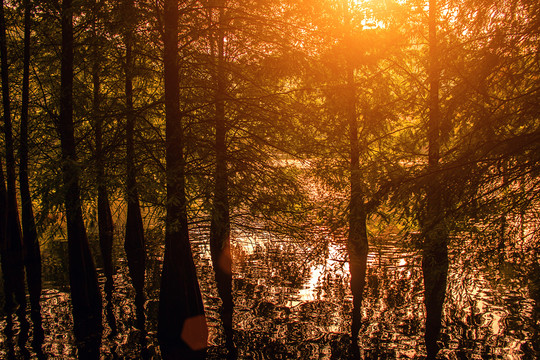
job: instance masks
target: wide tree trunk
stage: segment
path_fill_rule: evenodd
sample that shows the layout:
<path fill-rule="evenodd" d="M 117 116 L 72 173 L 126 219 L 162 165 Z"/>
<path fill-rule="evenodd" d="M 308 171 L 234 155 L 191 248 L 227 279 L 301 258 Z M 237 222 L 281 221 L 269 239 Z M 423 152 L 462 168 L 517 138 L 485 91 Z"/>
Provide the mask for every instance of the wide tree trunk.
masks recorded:
<path fill-rule="evenodd" d="M 79 181 L 79 170 L 77 161 L 74 132 L 73 115 L 73 27 L 72 19 L 73 15 L 72 0 L 63 0 L 62 5 L 62 40 L 60 113 L 58 127 L 61 142 L 62 162 L 62 169 L 67 227 L 70 284 L 75 338 L 77 342 L 79 359 L 98 359 L 102 333 L 102 305 L 95 267 L 88 243 L 85 226 L 83 220 L 80 196 Z"/>
<path fill-rule="evenodd" d="M 22 102 L 21 106 L 20 145 L 19 183 L 21 199 L 21 219 L 23 234 L 24 262 L 25 263 L 31 308 L 31 317 L 33 324 L 33 344 L 35 348 L 40 348 L 43 342 L 44 338 L 42 323 L 40 300 L 42 287 L 41 270 L 41 260 L 40 247 L 38 239 L 32 205 L 32 200 L 30 192 L 28 171 L 29 145 L 28 141 L 29 101 L 30 56 L 31 52 L 31 16 L 32 6 L 30 0 L 24 0 L 24 39 L 23 62 Z"/>
<path fill-rule="evenodd" d="M 205 357 L 208 333 L 203 304 L 189 240 L 185 190 L 183 146 L 183 131 L 179 108 L 178 40 L 178 0 L 164 0 L 164 66 L 166 129 L 166 176 L 167 188 L 165 250 L 162 274 L 158 322 L 158 336 L 162 354 L 165 359 L 185 359 Z"/>
<path fill-rule="evenodd" d="M 424 241 L 422 263 L 424 282 L 424 301 L 426 309 L 426 320 L 425 339 L 428 359 L 435 359 L 438 349 L 437 341 L 440 335 L 442 311 L 446 290 L 446 286 L 448 267 L 448 253 L 447 249 L 448 235 L 444 220 L 443 197 L 443 190 L 440 171 L 440 129 L 439 90 L 440 76 L 436 28 L 437 8 L 436 0 L 430 0 L 429 9 L 429 67 L 428 72 L 429 94 L 428 145 L 428 171 L 430 178 L 426 190 L 426 214 L 423 225 Z"/>
<path fill-rule="evenodd" d="M 134 60 L 132 56 L 133 40 L 133 36 L 132 23 L 127 22 L 125 35 L 124 39 L 126 48 L 125 69 L 125 90 L 126 112 L 126 132 L 127 150 L 126 154 L 127 174 L 126 188 L 127 202 L 127 209 L 126 230 L 124 246 L 127 258 L 129 271 L 135 291 L 136 319 L 137 328 L 144 332 L 142 339 L 144 339 L 145 323 L 145 316 L 144 307 L 145 299 L 144 290 L 146 258 L 144 232 L 137 187 L 136 175 L 134 141 L 134 131 L 136 119 L 133 106 L 133 76 Z M 125 9 L 128 15 L 133 13 L 134 9 L 133 0 L 125 0 Z"/>
<path fill-rule="evenodd" d="M 219 20 L 217 34 L 217 58 L 215 78 L 216 82 L 215 103 L 215 150 L 216 154 L 215 189 L 211 216 L 210 247 L 212 260 L 218 292 L 222 302 L 222 306 L 220 314 L 224 329 L 227 347 L 231 356 L 235 353 L 233 338 L 233 311 L 234 307 L 232 293 L 232 263 L 230 243 L 230 222 L 227 159 L 227 148 L 226 141 L 227 129 L 225 111 L 226 87 L 226 77 L 224 55 L 224 11 L 225 1 L 221 1 L 219 9 Z"/>
<path fill-rule="evenodd" d="M 14 304 L 12 298 L 13 294 L 18 305 L 17 313 L 21 326 L 27 327 L 27 321 L 25 316 L 26 306 L 22 237 L 18 209 L 16 191 L 16 183 L 14 149 L 12 133 L 11 110 L 9 87 L 8 65 L 6 35 L 6 26 L 4 14 L 4 1 L 2 0 L 0 10 L 0 41 L 1 75 L 4 127 L 4 135 L 6 154 L 6 169 L 7 191 L 5 199 L 6 222 L 5 224 L 4 255 L 2 261 L 3 270 L 7 272 L 5 276 L 6 300 L 5 305 L 7 314 L 11 314 Z"/>

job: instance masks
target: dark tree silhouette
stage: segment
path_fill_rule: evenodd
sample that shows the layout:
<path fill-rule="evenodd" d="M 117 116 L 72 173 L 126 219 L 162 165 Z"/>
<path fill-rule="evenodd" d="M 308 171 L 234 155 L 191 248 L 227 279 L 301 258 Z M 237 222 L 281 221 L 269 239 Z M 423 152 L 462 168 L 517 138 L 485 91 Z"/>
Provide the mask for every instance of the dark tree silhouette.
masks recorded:
<path fill-rule="evenodd" d="M 73 31 L 73 7 L 72 0 L 64 0 L 62 4 L 61 15 L 62 32 L 60 114 L 57 126 L 61 141 L 62 163 L 62 171 L 64 187 L 64 196 L 67 224 L 69 268 L 72 307 L 74 326 L 74 332 L 78 349 L 78 355 L 80 359 L 98 359 L 102 332 L 102 304 L 95 266 L 88 243 L 85 226 L 83 220 L 80 196 L 79 179 L 79 168 L 77 161 L 73 119 L 73 48 L 74 44 Z"/>
<path fill-rule="evenodd" d="M 186 205 L 185 184 L 185 162 L 183 154 L 183 132 L 179 106 L 178 40 L 178 23 L 179 19 L 178 0 L 165 0 L 163 19 L 164 69 L 166 132 L 166 177 L 167 187 L 165 249 L 161 283 L 158 323 L 158 336 L 163 357 L 167 359 L 185 359 L 205 357 L 208 333 L 203 304 L 189 240 Z"/>
<path fill-rule="evenodd" d="M 2 261 L 3 273 L 5 270 L 5 287 L 6 299 L 5 306 L 7 314 L 11 314 L 13 304 L 13 295 L 18 306 L 17 313 L 21 326 L 27 326 L 27 322 L 25 314 L 26 308 L 26 300 L 24 282 L 24 271 L 22 237 L 17 204 L 14 148 L 12 132 L 10 95 L 9 88 L 9 82 L 7 49 L 6 26 L 4 12 L 4 2 L 2 0 L 0 10 L 0 35 L 1 77 L 5 143 L 7 192 L 5 198 L 5 207 L 6 215 L 5 219 L 4 254 Z"/>
<path fill-rule="evenodd" d="M 96 178 L 98 195 L 97 204 L 98 230 L 100 249 L 103 261 L 103 266 L 106 279 L 105 283 L 105 287 L 107 319 L 111 330 L 111 336 L 117 333 L 116 322 L 113 310 L 112 298 L 114 289 L 113 272 L 113 260 L 112 256 L 114 235 L 114 227 L 106 182 L 105 166 L 106 160 L 103 147 L 103 123 L 104 119 L 100 109 L 101 96 L 100 92 L 101 84 L 101 58 L 99 40 L 99 35 L 97 34 L 95 20 L 93 25 L 94 49 L 92 71 L 93 94 L 92 103 L 92 111 L 95 124 L 95 144 Z M 98 11 L 98 4 L 96 1 L 94 10 L 97 15 Z"/>
<path fill-rule="evenodd" d="M 215 134 L 215 147 L 216 161 L 213 206 L 211 214 L 210 247 L 213 267 L 219 295 L 222 301 L 221 318 L 224 328 L 227 347 L 231 356 L 234 356 L 233 331 L 233 314 L 232 279 L 232 264 L 230 244 L 230 221 L 227 146 L 227 125 L 225 112 L 226 90 L 226 73 L 224 56 L 225 26 L 225 14 L 226 0 L 218 1 L 216 6 L 219 14 L 216 39 L 217 43 L 217 58 L 215 62 L 215 114 L 214 118 Z"/>
<path fill-rule="evenodd" d="M 124 39 L 126 49 L 125 60 L 125 100 L 126 122 L 126 134 L 127 150 L 126 155 L 127 177 L 126 186 L 127 208 L 126 230 L 124 246 L 126 252 L 129 270 L 133 285 L 136 292 L 136 296 L 135 300 L 137 317 L 137 327 L 144 332 L 145 326 L 145 318 L 144 307 L 145 297 L 144 293 L 145 271 L 145 264 L 146 260 L 144 231 L 140 207 L 135 162 L 134 133 L 136 118 L 133 106 L 133 82 L 134 60 L 132 53 L 133 51 L 133 29 L 135 16 L 133 0 L 125 0 L 123 9 L 126 15 Z"/>
<path fill-rule="evenodd" d="M 23 249 L 31 308 L 31 317 L 33 324 L 33 344 L 35 348 L 39 348 L 43 342 L 44 336 L 42 325 L 41 309 L 40 300 L 42 287 L 41 270 L 41 258 L 40 247 L 37 234 L 30 191 L 28 171 L 28 162 L 29 144 L 28 140 L 29 104 L 30 62 L 31 52 L 31 27 L 32 5 L 30 0 L 24 0 L 23 4 L 24 8 L 24 38 L 23 61 L 23 74 L 21 106 L 20 141 L 19 155 L 20 159 L 19 170 L 19 183 L 21 199 L 21 220 L 23 235 Z"/>
<path fill-rule="evenodd" d="M 350 179 L 349 220 L 349 229 L 347 241 L 351 278 L 350 283 L 353 300 L 351 332 L 352 344 L 356 345 L 357 339 L 361 325 L 361 312 L 367 265 L 367 256 L 369 250 L 366 225 L 367 213 L 362 186 L 362 176 L 360 168 L 360 154 L 362 150 L 360 147 L 358 115 L 356 110 L 357 104 L 357 96 L 354 75 L 355 70 L 352 59 L 349 55 L 346 60 L 347 83 L 346 88 L 347 93 L 346 112 L 349 133 Z M 345 24 L 346 28 L 345 45 L 351 45 L 351 18 L 350 11 L 347 7 L 345 11 Z"/>
<path fill-rule="evenodd" d="M 438 349 L 437 341 L 440 334 L 442 310 L 445 296 L 448 267 L 448 254 L 447 250 L 448 236 L 444 220 L 443 197 L 443 188 L 441 184 L 441 174 L 439 170 L 440 154 L 440 122 L 439 95 L 440 73 L 437 33 L 437 20 L 438 9 L 436 0 L 430 0 L 428 25 L 429 29 L 429 54 L 428 77 L 429 87 L 428 110 L 428 127 L 427 131 L 428 143 L 428 172 L 430 179 L 426 188 L 426 212 L 423 225 L 424 239 L 422 262 L 425 294 L 424 299 L 426 310 L 426 320 L 425 339 L 428 359 L 435 359 Z"/>

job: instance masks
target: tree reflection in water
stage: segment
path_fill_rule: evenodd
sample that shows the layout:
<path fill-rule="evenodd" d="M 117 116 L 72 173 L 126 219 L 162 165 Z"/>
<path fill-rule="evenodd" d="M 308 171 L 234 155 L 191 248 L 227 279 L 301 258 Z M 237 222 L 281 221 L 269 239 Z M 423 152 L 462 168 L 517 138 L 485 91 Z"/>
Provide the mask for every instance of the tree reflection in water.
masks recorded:
<path fill-rule="evenodd" d="M 368 275 L 363 310 L 364 323 L 360 331 L 357 348 L 350 348 L 350 312 L 352 304 L 347 263 L 344 258 L 345 251 L 341 244 L 332 245 L 320 256 L 309 256 L 310 251 L 302 246 L 273 239 L 254 241 L 236 239 L 233 243 L 235 311 L 234 318 L 239 359 L 270 359 L 421 358 L 426 353 L 423 341 L 424 324 L 423 289 L 420 257 L 416 251 L 407 249 L 394 242 L 374 247 L 368 258 Z M 476 271 L 467 252 L 459 253 L 453 252 L 443 322 L 441 341 L 443 358 L 494 358 L 508 356 L 518 358 L 533 358 L 538 350 L 538 328 L 539 288 L 538 269 L 501 268 L 485 266 Z M 119 333 L 111 338 L 110 329 L 106 327 L 103 338 L 102 354 L 105 359 L 141 358 L 141 350 L 147 359 L 159 359 L 156 332 L 160 269 L 163 250 L 159 242 L 149 242 L 147 272 L 147 333 L 143 344 L 136 323 L 135 295 L 130 280 L 122 246 L 116 244 L 115 250 L 117 269 L 115 277 L 116 291 L 112 299 Z M 76 351 L 72 330 L 67 271 L 66 246 L 60 242 L 51 242 L 44 249 L 43 325 L 45 334 L 43 353 L 51 358 L 74 359 Z M 195 238 L 193 247 L 206 308 L 210 335 L 209 359 L 220 359 L 226 355 L 224 336 L 219 317 L 220 302 L 214 280 L 207 241 Z M 23 352 L 16 344 L 29 330 L 21 330 L 18 322 L 6 323 L 5 314 L 1 323 L 0 358 L 41 358 L 27 344 Z M 105 279 L 101 270 L 99 283 L 103 289 Z"/>

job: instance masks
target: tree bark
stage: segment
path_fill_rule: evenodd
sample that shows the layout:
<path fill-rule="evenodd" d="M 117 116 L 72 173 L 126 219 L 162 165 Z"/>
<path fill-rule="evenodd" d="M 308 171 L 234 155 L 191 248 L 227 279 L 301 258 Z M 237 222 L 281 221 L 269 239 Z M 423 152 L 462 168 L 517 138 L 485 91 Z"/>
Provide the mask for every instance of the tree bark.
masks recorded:
<path fill-rule="evenodd" d="M 349 68 L 349 90 L 350 94 L 349 111 L 350 163 L 350 184 L 351 190 L 349 208 L 350 213 L 349 218 L 348 251 L 351 276 L 351 289 L 353 296 L 352 320 L 351 333 L 353 340 L 357 339 L 361 324 L 361 312 L 367 265 L 367 256 L 369 250 L 366 225 L 367 219 L 360 169 L 360 146 L 358 136 L 358 121 L 356 111 L 356 100 L 353 76 L 353 70 Z"/>
<path fill-rule="evenodd" d="M 164 68 L 166 131 L 166 174 L 167 188 L 165 250 L 162 274 L 158 322 L 158 337 L 164 359 L 204 358 L 206 352 L 208 332 L 203 304 L 189 240 L 185 190 L 183 147 L 183 132 L 179 106 L 178 41 L 178 0 L 164 0 Z"/>
<path fill-rule="evenodd" d="M 125 62 L 125 90 L 126 112 L 126 128 L 127 150 L 126 154 L 127 174 L 126 190 L 127 198 L 127 209 L 126 230 L 124 246 L 126 252 L 129 270 L 133 285 L 136 293 L 135 297 L 136 311 L 136 318 L 137 327 L 144 332 L 145 328 L 145 319 L 144 306 L 145 300 L 144 289 L 146 256 L 145 247 L 144 231 L 139 201 L 136 177 L 135 157 L 134 146 L 134 129 L 136 120 L 133 105 L 133 72 L 134 64 L 132 56 L 133 40 L 133 35 L 132 24 L 128 21 L 125 36 L 126 55 Z M 133 0 L 125 0 L 127 14 L 132 14 L 134 10 Z"/>
<path fill-rule="evenodd" d="M 350 59 L 347 59 L 347 118 L 349 131 L 350 161 L 350 187 L 349 218 L 349 231 L 347 245 L 351 278 L 350 283 L 353 300 L 351 334 L 353 349 L 357 344 L 357 340 L 362 321 L 361 314 L 361 310 L 366 279 L 367 259 L 369 248 L 367 234 L 367 214 L 360 167 L 360 157 L 361 149 L 358 134 L 359 129 L 358 116 L 356 109 L 356 88 L 354 80 L 354 67 Z M 346 7 L 345 16 L 345 24 L 350 27 L 350 16 L 349 9 Z M 351 42 L 350 28 L 345 35 L 345 42 Z"/>
<path fill-rule="evenodd" d="M 25 263 L 31 308 L 31 317 L 33 324 L 33 343 L 35 348 L 40 348 L 44 338 L 42 323 L 40 300 L 42 287 L 41 270 L 41 260 L 40 247 L 38 239 L 32 205 L 32 200 L 30 191 L 28 171 L 29 145 L 28 141 L 29 103 L 29 90 L 31 43 L 31 17 L 32 5 L 30 0 L 24 0 L 24 39 L 23 62 L 23 72 L 20 135 L 20 150 L 19 183 L 21 199 L 21 219 L 23 234 L 24 261 Z"/>
<path fill-rule="evenodd" d="M 3 280 L 4 295 L 5 297 L 4 306 L 4 310 L 10 319 L 10 317 L 15 305 L 14 300 L 14 279 L 15 275 L 14 272 L 15 268 L 12 263 L 17 257 L 12 255 L 13 247 L 10 240 L 7 236 L 7 194 L 2 166 L 2 162 L 0 160 L 0 242 L 0 251 Z"/>
<path fill-rule="evenodd" d="M 435 359 L 438 349 L 437 341 L 440 335 L 442 311 L 446 290 L 446 286 L 448 267 L 448 255 L 447 248 L 448 236 L 444 218 L 444 212 L 442 200 L 442 189 L 439 161 L 440 163 L 440 121 L 439 98 L 440 71 L 439 67 L 436 22 L 438 10 L 436 0 L 430 0 L 429 7 L 429 65 L 428 74 L 429 88 L 428 148 L 428 171 L 430 179 L 426 189 L 426 215 L 423 226 L 424 242 L 422 264 L 424 283 L 424 301 L 426 309 L 426 320 L 425 339 L 428 359 Z"/>
<path fill-rule="evenodd" d="M 218 292 L 222 301 L 221 318 L 224 328 L 227 347 L 231 356 L 235 353 L 233 339 L 233 312 L 234 306 L 232 292 L 232 261 L 230 243 L 230 221 L 229 198 L 227 162 L 227 148 L 226 141 L 227 129 L 225 111 L 226 89 L 226 78 L 224 54 L 224 11 L 225 1 L 221 1 L 219 9 L 219 21 L 217 31 L 217 61 L 215 78 L 216 82 L 215 99 L 215 150 L 216 154 L 215 189 L 211 216 L 210 247 L 212 260 Z"/>
<path fill-rule="evenodd" d="M 5 142 L 6 154 L 6 177 L 7 183 L 5 237 L 4 243 L 5 253 L 2 264 L 4 271 L 7 271 L 6 278 L 6 312 L 10 315 L 14 304 L 12 300 L 13 294 L 18 305 L 17 314 L 21 325 L 27 326 L 27 321 L 25 316 L 26 306 L 26 301 L 24 279 L 24 270 L 22 236 L 17 204 L 14 150 L 12 131 L 8 67 L 6 32 L 6 26 L 4 14 L 4 1 L 2 0 L 0 10 L 0 38 L 1 76 Z"/>
<path fill-rule="evenodd" d="M 61 142 L 62 162 L 62 168 L 67 226 L 70 285 L 75 338 L 77 342 L 79 359 L 98 359 L 102 332 L 102 305 L 95 267 L 88 243 L 85 226 L 83 220 L 80 196 L 79 181 L 79 167 L 77 163 L 73 118 L 73 25 L 72 21 L 73 13 L 72 0 L 63 0 L 62 5 L 62 40 L 60 113 L 58 127 Z"/>
<path fill-rule="evenodd" d="M 101 69 L 98 39 L 94 23 L 94 37 L 96 41 L 94 45 L 94 56 L 92 69 L 93 87 L 93 116 L 95 123 L 95 136 L 96 146 L 95 150 L 96 164 L 96 178 L 98 195 L 97 204 L 98 228 L 99 242 L 103 263 L 104 273 L 106 278 L 105 287 L 107 321 L 111 330 L 111 335 L 115 335 L 117 331 L 115 316 L 114 316 L 112 299 L 114 287 L 113 272 L 114 272 L 112 255 L 114 236 L 114 227 L 106 183 L 105 164 L 105 157 L 103 153 L 103 117 L 100 111 L 100 89 L 101 85 L 100 74 Z"/>

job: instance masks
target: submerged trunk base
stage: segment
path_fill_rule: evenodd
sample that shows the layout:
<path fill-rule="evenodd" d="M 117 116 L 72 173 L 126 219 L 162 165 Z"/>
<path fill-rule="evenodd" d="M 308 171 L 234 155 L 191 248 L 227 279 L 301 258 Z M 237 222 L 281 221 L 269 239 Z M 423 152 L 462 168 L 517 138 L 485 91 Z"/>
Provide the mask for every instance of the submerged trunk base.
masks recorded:
<path fill-rule="evenodd" d="M 446 291 L 447 277 L 449 262 L 447 248 L 444 237 L 437 240 L 442 241 L 439 245 L 426 247 L 423 252 L 422 267 L 424 282 L 424 302 L 426 310 L 425 340 L 427 355 L 427 359 L 435 359 L 439 350 L 438 341 L 440 333 L 443 307 Z"/>

